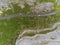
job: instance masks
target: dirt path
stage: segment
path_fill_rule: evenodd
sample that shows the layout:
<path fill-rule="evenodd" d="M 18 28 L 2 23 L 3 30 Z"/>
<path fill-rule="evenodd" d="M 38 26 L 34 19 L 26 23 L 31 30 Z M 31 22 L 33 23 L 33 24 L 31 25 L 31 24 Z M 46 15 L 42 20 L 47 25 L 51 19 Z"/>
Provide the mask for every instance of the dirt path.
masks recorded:
<path fill-rule="evenodd" d="M 0 20 L 2 20 L 11 18 L 18 17 L 22 17 L 31 16 L 29 17 L 34 16 L 49 16 L 57 14 L 60 14 L 60 11 L 56 11 L 52 12 L 44 14 L 22 14 L 24 15 L 20 14 L 15 14 L 4 16 L 2 17 L 1 15 Z"/>

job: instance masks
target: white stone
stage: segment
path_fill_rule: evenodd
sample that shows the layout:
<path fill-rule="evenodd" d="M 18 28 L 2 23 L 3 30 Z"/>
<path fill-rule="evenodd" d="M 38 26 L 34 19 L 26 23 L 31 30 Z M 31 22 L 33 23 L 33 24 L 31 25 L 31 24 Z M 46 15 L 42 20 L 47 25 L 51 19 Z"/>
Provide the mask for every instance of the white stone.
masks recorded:
<path fill-rule="evenodd" d="M 19 6 L 23 9 L 25 7 L 24 4 L 20 4 L 17 6 Z"/>
<path fill-rule="evenodd" d="M 35 5 L 34 4 L 35 1 L 36 3 L 36 0 L 26 0 L 26 3 L 31 6 Z"/>
<path fill-rule="evenodd" d="M 4 12 L 0 11 L 0 17 L 1 15 L 1 14 Z"/>
<path fill-rule="evenodd" d="M 49 43 L 45 45 L 60 45 L 60 43 L 58 42 L 49 42 Z"/>
<path fill-rule="evenodd" d="M 37 34 L 34 36 L 30 37 L 28 36 L 20 38 L 22 39 L 17 40 L 15 45 L 60 45 L 60 27 L 59 25 L 58 28 L 51 32 L 44 34 Z M 60 23 L 58 24 L 60 25 Z M 55 23 L 55 25 L 56 25 L 56 24 Z"/>
<path fill-rule="evenodd" d="M 41 3 L 31 8 L 32 12 L 38 13 L 43 12 L 52 12 L 50 11 L 54 10 L 54 4 L 51 2 L 44 2 L 46 3 Z"/>

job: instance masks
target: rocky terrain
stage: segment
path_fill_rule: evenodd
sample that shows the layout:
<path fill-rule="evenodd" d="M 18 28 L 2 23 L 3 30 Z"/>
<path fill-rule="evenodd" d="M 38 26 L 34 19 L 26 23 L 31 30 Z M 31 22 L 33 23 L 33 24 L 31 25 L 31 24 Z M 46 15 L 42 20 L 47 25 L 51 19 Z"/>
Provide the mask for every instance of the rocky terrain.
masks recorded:
<path fill-rule="evenodd" d="M 46 3 L 41 3 L 33 7 L 31 7 L 32 12 L 34 12 L 38 14 L 39 13 L 46 13 L 50 12 L 54 10 L 54 3 L 50 2 L 44 2 Z"/>
<path fill-rule="evenodd" d="M 60 22 L 56 23 L 55 23 L 53 27 L 53 28 L 51 27 L 53 30 L 54 27 L 58 26 L 57 27 L 54 31 L 44 34 L 37 34 L 33 36 L 25 36 L 21 38 L 16 40 L 16 44 L 14 45 L 60 45 Z M 36 32 L 34 31 L 29 31 L 28 30 L 24 31 L 27 33 L 32 32 Z M 48 28 L 46 29 L 44 30 L 46 30 L 50 29 Z M 38 31 L 39 33 L 39 30 Z M 26 32 L 26 31 L 27 31 L 28 32 Z M 21 34 L 21 36 L 22 36 L 22 35 Z"/>
<path fill-rule="evenodd" d="M 4 9 L 5 11 L 9 10 L 13 10 L 11 11 L 14 12 L 14 8 L 12 4 L 10 3 L 18 4 L 18 5 L 21 9 L 19 10 L 22 10 L 18 13 L 21 13 L 21 11 L 23 15 L 24 11 L 26 12 L 26 14 L 35 13 L 33 14 L 37 13 L 35 14 L 42 13 L 46 13 L 51 12 L 55 10 L 54 3 L 50 2 L 41 2 L 41 3 L 36 0 L 16 0 L 18 1 L 14 0 L 7 0 L 9 1 L 5 0 L 0 0 L 0 11 L 1 13 L 0 14 L 3 13 Z M 25 11 L 27 10 L 27 12 Z M 27 5 L 27 6 L 26 7 L 26 5 Z M 9 8 L 9 6 L 10 6 L 10 7 Z M 25 9 L 26 9 L 26 10 L 25 10 Z"/>
<path fill-rule="evenodd" d="M 54 15 L 54 14 L 56 14 L 56 12 L 50 13 L 49 12 L 51 12 L 55 10 L 55 7 L 54 6 L 56 5 L 53 2 L 40 2 L 36 0 L 0 0 L 0 16 L 2 14 L 4 17 L 0 17 L 0 32 L 2 32 L 1 35 L 0 35 L 2 38 L 0 38 L 0 45 L 14 45 L 15 44 L 15 45 L 60 45 L 60 22 L 57 21 L 60 21 L 60 15 Z M 24 17 L 23 19 L 22 17 L 19 17 L 20 15 L 18 15 L 18 16 L 17 15 L 10 15 L 10 14 L 18 14 L 18 13 L 21 14 L 22 13 L 22 14 L 32 14 L 33 12 L 34 14 L 47 13 L 47 14 L 44 14 L 44 15 L 47 15 L 46 17 L 43 17 L 44 16 L 40 17 L 40 15 L 38 15 L 38 17 L 30 17 L 30 18 L 29 17 Z M 50 25 L 51 23 L 55 23 L 54 25 L 52 25 L 52 27 L 49 28 L 45 28 L 45 27 L 48 27 L 48 23 Z M 24 28 L 32 28 L 28 30 L 28 29 L 24 30 L 23 32 L 22 29 L 24 29 Z M 19 31 L 22 31 L 19 35 L 18 37 L 17 35 Z M 48 16 L 48 14 L 51 15 L 53 14 L 54 16 Z M 31 30 L 33 28 L 37 29 L 37 30 Z M 40 29 L 40 28 L 44 28 L 44 29 Z M 8 16 L 5 16 L 5 15 L 8 15 Z M 13 18 L 13 17 L 16 17 L 16 18 Z M 4 19 L 7 19 L 7 20 L 4 20 Z M 29 34 L 27 37 L 27 34 Z M 11 17 L 12 19 L 10 20 Z M 55 23 L 56 21 L 57 23 Z M 42 31 L 44 32 L 42 33 Z M 47 31 L 47 33 L 45 31 Z M 32 35 L 31 37 L 30 35 Z M 16 39 L 16 37 L 18 38 Z M 38 19 L 38 18 L 40 18 Z M 33 34 L 33 33 L 35 33 Z M 60 8 L 59 9 L 60 9 Z M 4 14 L 4 15 L 3 14 Z M 26 16 L 26 15 L 25 15 Z M 29 15 L 30 16 L 30 15 Z M 16 16 L 17 16 L 17 17 Z M 47 16 L 48 16 L 48 17 Z M 19 17 L 19 18 L 18 17 Z M 3 20 L 2 19 L 3 19 Z M 33 21 L 32 20 L 33 20 Z M 35 27 L 36 27 L 36 28 Z M 48 31 L 49 31 L 49 32 Z M 30 33 L 30 34 L 29 34 Z M 25 35 L 26 34 L 26 35 Z M 16 42 L 15 42 L 16 41 Z"/>

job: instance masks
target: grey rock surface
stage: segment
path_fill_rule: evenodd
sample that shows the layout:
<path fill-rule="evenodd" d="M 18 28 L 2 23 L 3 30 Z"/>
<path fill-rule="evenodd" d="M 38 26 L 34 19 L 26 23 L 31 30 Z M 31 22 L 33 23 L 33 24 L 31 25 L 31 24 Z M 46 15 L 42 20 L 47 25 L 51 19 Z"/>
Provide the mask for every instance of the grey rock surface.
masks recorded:
<path fill-rule="evenodd" d="M 54 3 L 50 2 L 43 2 L 45 3 L 41 3 L 36 5 L 32 7 L 31 8 L 32 12 L 39 13 L 43 13 L 50 12 L 54 10 Z"/>
<path fill-rule="evenodd" d="M 60 26 L 58 26 L 58 28 L 51 32 L 44 34 L 37 34 L 31 37 L 32 36 L 25 36 L 17 40 L 16 41 L 15 45 L 60 45 Z M 59 25 L 60 25 L 60 23 L 56 23 Z M 55 23 L 55 25 L 56 25 L 56 24 Z"/>

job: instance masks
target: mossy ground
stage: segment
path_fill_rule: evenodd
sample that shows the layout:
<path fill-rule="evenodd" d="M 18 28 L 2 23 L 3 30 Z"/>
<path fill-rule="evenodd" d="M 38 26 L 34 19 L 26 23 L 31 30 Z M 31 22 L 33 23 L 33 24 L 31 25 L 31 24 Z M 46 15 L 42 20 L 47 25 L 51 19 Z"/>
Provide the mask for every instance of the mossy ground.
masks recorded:
<path fill-rule="evenodd" d="M 38 29 L 45 28 L 49 26 L 49 24 L 52 24 L 56 22 L 60 21 L 60 16 L 59 18 L 60 15 L 55 15 L 55 16 L 41 17 L 25 17 L 15 18 L 3 20 L 0 21 L 0 32 L 3 32 L 2 37 L 0 39 L 0 45 L 13 45 L 17 36 L 19 33 L 21 31 L 25 29 L 36 29 L 34 30 Z M 42 33 L 44 33 L 43 31 Z M 57 19 L 57 17 L 58 17 L 58 18 Z M 29 33 L 29 35 L 30 35 L 30 34 Z"/>
<path fill-rule="evenodd" d="M 0 33 L 3 33 L 1 34 L 0 35 L 0 45 L 14 45 L 15 41 L 17 37 L 20 32 L 21 31 L 25 29 L 36 29 L 34 30 L 39 29 L 49 27 L 49 25 L 55 23 L 55 22 L 59 22 L 60 20 L 60 14 L 55 14 L 57 15 L 43 17 L 19 17 L 18 19 L 18 17 L 10 19 L 0 20 Z M 8 14 L 14 14 L 18 12 L 19 12 L 20 7 L 19 9 L 19 7 L 15 5 L 16 6 L 14 10 L 15 12 L 12 12 L 12 10 L 9 10 L 5 12 L 5 10 L 3 14 L 3 15 Z M 57 5 L 56 10 L 59 10 L 60 8 L 59 9 L 60 6 L 58 6 Z M 24 12 L 27 13 L 25 12 L 26 10 L 26 8 L 25 10 Z M 17 10 L 18 11 L 16 11 L 16 10 Z M 44 32 L 43 31 L 43 33 L 44 33 Z M 30 34 L 29 33 L 29 35 L 30 35 Z"/>

